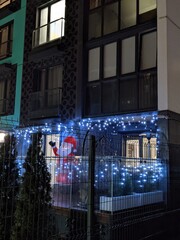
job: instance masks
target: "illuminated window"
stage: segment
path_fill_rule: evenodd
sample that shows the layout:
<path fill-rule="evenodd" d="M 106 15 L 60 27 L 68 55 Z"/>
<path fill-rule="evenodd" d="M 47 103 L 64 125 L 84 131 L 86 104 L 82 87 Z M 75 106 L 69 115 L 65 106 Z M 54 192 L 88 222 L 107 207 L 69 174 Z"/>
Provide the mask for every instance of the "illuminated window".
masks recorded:
<path fill-rule="evenodd" d="M 39 7 L 37 15 L 38 20 L 38 24 L 36 29 L 34 30 L 33 35 L 33 47 L 36 47 L 42 44 L 46 43 L 64 36 L 65 26 L 65 0 L 61 0 L 54 3 L 49 3 L 49 4 L 42 7 Z"/>

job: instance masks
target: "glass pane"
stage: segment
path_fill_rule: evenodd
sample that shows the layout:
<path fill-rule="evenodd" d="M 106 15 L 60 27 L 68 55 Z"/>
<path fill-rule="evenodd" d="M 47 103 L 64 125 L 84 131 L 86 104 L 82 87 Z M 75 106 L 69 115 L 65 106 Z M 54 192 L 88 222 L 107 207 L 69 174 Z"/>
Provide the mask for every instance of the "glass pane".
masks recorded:
<path fill-rule="evenodd" d="M 121 29 L 126 28 L 132 26 L 136 24 L 136 0 L 121 0 Z"/>
<path fill-rule="evenodd" d="M 139 14 L 144 14 L 142 13 L 148 12 L 154 9 L 156 9 L 156 0 L 139 0 Z"/>
<path fill-rule="evenodd" d="M 139 105 L 140 109 L 152 109 L 157 108 L 157 75 L 156 71 L 155 73 L 148 72 L 150 73 L 145 73 L 141 75 L 140 74 L 139 81 Z"/>
<path fill-rule="evenodd" d="M 56 3 L 51 6 L 50 17 L 50 41 L 58 38 L 64 35 L 64 27 L 65 9 L 65 2 L 66 1 L 62 0 Z"/>
<path fill-rule="evenodd" d="M 128 79 L 120 81 L 120 111 L 128 112 L 129 111 L 136 110 L 137 108 L 137 83 L 136 78 L 131 78 L 133 79 Z"/>
<path fill-rule="evenodd" d="M 112 4 L 110 4 L 106 6 L 105 5 L 104 12 L 104 34 L 108 34 L 114 32 L 118 30 L 118 2 Z"/>
<path fill-rule="evenodd" d="M 102 12 L 100 8 L 99 10 L 98 10 L 94 12 L 89 15 L 89 39 L 91 39 L 96 38 L 101 36 L 101 12 Z"/>
<path fill-rule="evenodd" d="M 0 113 L 1 115 L 4 111 L 3 112 L 4 106 L 4 94 L 5 82 L 4 81 L 0 81 Z"/>
<path fill-rule="evenodd" d="M 96 8 L 97 7 L 101 5 L 101 0 L 90 0 L 90 9 Z"/>
<path fill-rule="evenodd" d="M 135 139 L 129 139 L 131 140 L 127 140 L 126 143 L 126 157 L 129 158 L 139 158 L 139 140 Z"/>
<path fill-rule="evenodd" d="M 40 22 L 39 37 L 39 44 L 43 44 L 43 43 L 47 42 L 47 31 L 48 15 L 48 9 L 47 7 L 42 9 L 41 8 L 40 15 Z"/>
<path fill-rule="evenodd" d="M 0 53 L 0 57 L 3 57 L 7 55 L 8 53 L 8 39 L 9 33 L 8 35 L 9 26 L 7 26 L 3 28 L 0 30 L 1 37 L 0 42 L 1 40 Z"/>
<path fill-rule="evenodd" d="M 98 80 L 99 78 L 99 74 L 100 70 L 99 72 L 100 64 L 100 48 L 97 48 L 89 50 L 89 56 L 88 73 L 88 81 Z"/>
<path fill-rule="evenodd" d="M 112 81 L 107 83 L 103 83 L 102 100 L 102 107 L 103 113 L 110 113 L 117 112 L 118 110 L 118 87 L 117 82 L 114 81 L 112 82 Z"/>
<path fill-rule="evenodd" d="M 122 58 L 121 73 L 123 74 L 130 73 L 135 71 L 135 37 L 130 37 L 132 38 L 129 38 L 122 40 L 122 53 L 121 60 Z"/>
<path fill-rule="evenodd" d="M 156 67 L 156 32 L 150 32 L 152 33 L 145 34 L 142 36 L 141 55 L 141 62 L 140 69 L 142 70 L 150 68 Z"/>
<path fill-rule="evenodd" d="M 101 107 L 100 106 L 100 97 L 101 99 L 100 90 L 100 85 L 96 84 L 95 85 L 91 85 L 93 86 L 88 87 L 87 92 L 87 99 L 85 111 L 87 115 L 99 114 L 100 112 Z"/>
<path fill-rule="evenodd" d="M 116 74 L 116 62 L 117 48 L 117 44 L 116 42 L 114 43 L 110 43 L 112 44 L 105 45 L 104 50 L 104 76 L 105 78 L 115 76 Z"/>

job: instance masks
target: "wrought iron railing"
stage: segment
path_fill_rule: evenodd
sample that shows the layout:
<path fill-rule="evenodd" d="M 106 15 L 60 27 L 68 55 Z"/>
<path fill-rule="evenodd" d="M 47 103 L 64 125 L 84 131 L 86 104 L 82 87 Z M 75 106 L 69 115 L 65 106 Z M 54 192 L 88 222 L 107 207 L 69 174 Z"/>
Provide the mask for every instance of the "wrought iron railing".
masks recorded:
<path fill-rule="evenodd" d="M 62 37 L 64 36 L 65 26 L 65 19 L 63 18 L 61 18 L 41 26 L 37 28 L 33 31 L 32 46 L 32 48 L 38 47 L 38 46 L 49 42 Z"/>

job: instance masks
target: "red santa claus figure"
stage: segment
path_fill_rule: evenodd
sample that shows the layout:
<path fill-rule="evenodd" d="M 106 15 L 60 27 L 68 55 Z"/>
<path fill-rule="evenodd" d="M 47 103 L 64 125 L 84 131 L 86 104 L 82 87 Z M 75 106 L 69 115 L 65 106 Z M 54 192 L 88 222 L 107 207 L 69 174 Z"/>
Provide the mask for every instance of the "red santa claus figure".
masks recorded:
<path fill-rule="evenodd" d="M 75 138 L 71 136 L 67 136 L 62 143 L 59 148 L 57 148 L 56 143 L 52 141 L 49 142 L 49 144 L 52 148 L 53 149 L 53 153 L 58 157 L 57 167 L 56 176 L 56 182 L 59 183 L 70 184 L 71 182 L 71 164 L 74 164 L 75 160 L 75 154 L 74 154 L 76 151 L 76 140 Z"/>

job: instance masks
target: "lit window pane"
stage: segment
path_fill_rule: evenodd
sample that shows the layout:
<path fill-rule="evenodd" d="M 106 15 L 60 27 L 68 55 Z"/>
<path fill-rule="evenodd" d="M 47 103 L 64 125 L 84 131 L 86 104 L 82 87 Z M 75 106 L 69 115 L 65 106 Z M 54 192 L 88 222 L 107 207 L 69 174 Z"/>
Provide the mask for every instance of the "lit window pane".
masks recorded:
<path fill-rule="evenodd" d="M 156 9 L 156 0 L 139 0 L 139 14 L 142 14 L 146 12 L 150 11 L 154 9 Z"/>
<path fill-rule="evenodd" d="M 117 44 L 116 42 L 114 43 L 109 44 L 104 47 L 104 76 L 105 78 L 113 76 L 117 75 L 116 74 L 116 58 L 117 48 Z"/>
<path fill-rule="evenodd" d="M 99 74 L 100 58 L 100 48 L 96 48 L 89 51 L 89 58 L 88 73 L 88 81 L 98 80 L 99 78 Z"/>
<path fill-rule="evenodd" d="M 51 6 L 50 17 L 50 40 L 53 40 L 58 38 L 64 35 L 64 25 L 65 11 L 65 2 L 66 1 L 62 0 L 56 3 Z"/>
<path fill-rule="evenodd" d="M 108 34 L 114 32 L 118 30 L 118 2 L 111 4 L 107 4 L 109 5 L 105 6 L 104 11 L 104 34 Z"/>
<path fill-rule="evenodd" d="M 48 15 L 48 8 L 46 7 L 47 8 L 43 8 L 40 12 L 40 28 L 39 32 L 40 30 L 39 35 L 39 44 L 43 44 L 43 43 L 47 42 L 47 31 Z"/>
<path fill-rule="evenodd" d="M 126 28 L 132 26 L 136 24 L 136 0 L 121 0 L 121 29 Z"/>
<path fill-rule="evenodd" d="M 156 67 L 156 32 L 150 32 L 152 33 L 145 34 L 142 36 L 141 55 L 141 63 L 140 68 L 141 70 L 151 68 Z"/>
<path fill-rule="evenodd" d="M 136 71 L 135 70 L 135 37 L 131 37 L 131 38 L 124 39 L 122 42 L 122 56 L 121 58 L 122 60 L 121 73 L 124 74 L 132 72 Z"/>
<path fill-rule="evenodd" d="M 97 11 L 90 14 L 89 17 L 89 39 L 91 39 L 96 38 L 101 36 L 101 10 L 97 10 Z"/>

